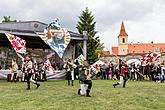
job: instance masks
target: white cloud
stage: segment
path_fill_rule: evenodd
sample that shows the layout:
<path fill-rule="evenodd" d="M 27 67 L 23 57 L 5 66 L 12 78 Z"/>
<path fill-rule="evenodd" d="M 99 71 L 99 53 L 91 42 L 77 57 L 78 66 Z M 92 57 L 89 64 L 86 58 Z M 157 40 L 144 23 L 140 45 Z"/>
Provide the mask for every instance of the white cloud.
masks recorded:
<path fill-rule="evenodd" d="M 38 20 L 42 22 L 48 23 L 55 18 L 60 18 L 60 24 L 64 27 L 68 28 L 70 30 L 76 31 L 76 26 L 78 19 L 78 17 L 82 11 L 88 6 L 95 18 L 96 22 L 96 31 L 98 31 L 97 36 L 100 36 L 101 41 L 104 43 L 106 48 L 109 49 L 113 46 L 117 46 L 117 37 L 119 33 L 122 19 L 125 25 L 126 31 L 129 36 L 129 42 L 152 42 L 150 41 L 159 42 L 165 42 L 165 36 L 164 38 L 165 33 L 164 28 L 165 30 L 165 15 L 164 17 L 165 9 L 165 0 L 108 0 L 54 0 L 2 0 L 0 6 L 1 8 L 0 13 L 0 17 L 2 20 L 3 16 L 11 16 L 11 19 L 24 20 Z"/>

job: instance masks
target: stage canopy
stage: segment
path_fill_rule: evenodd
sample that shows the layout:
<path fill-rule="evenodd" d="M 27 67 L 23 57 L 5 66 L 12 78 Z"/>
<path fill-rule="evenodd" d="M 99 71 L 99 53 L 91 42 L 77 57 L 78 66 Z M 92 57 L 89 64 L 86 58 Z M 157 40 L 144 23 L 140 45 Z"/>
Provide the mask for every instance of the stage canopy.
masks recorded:
<path fill-rule="evenodd" d="M 27 41 L 26 47 L 29 48 L 38 48 L 47 49 L 51 48 L 35 33 L 37 32 L 44 32 L 45 27 L 46 29 L 47 24 L 37 21 L 25 21 L 23 22 L 12 22 L 0 23 L 0 46 L 5 47 L 11 47 L 11 45 L 7 38 L 6 37 L 4 33 L 9 33 L 17 36 Z M 69 31 L 69 32 L 71 36 L 71 44 L 83 41 L 83 40 L 87 40 L 88 39 L 81 34 L 76 33 L 71 31 Z"/>

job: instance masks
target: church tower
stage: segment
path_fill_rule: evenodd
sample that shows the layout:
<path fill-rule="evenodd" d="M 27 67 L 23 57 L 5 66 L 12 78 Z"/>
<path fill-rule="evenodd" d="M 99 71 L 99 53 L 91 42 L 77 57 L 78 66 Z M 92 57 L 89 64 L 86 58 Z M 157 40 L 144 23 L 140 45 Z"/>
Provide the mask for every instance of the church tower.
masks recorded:
<path fill-rule="evenodd" d="M 122 22 L 120 32 L 118 38 L 118 54 L 121 55 L 127 55 L 128 51 L 128 34 L 126 33 L 123 21 Z"/>

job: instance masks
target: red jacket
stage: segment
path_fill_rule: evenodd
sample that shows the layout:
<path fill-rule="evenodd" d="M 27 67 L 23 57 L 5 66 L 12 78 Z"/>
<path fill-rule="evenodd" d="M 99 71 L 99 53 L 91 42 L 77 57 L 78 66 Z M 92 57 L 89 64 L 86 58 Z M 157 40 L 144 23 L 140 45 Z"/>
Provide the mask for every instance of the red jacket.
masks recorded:
<path fill-rule="evenodd" d="M 124 76 L 125 71 L 125 67 L 122 67 L 121 70 L 120 76 Z"/>
<path fill-rule="evenodd" d="M 126 65 L 125 70 L 125 72 L 128 73 L 128 67 Z"/>

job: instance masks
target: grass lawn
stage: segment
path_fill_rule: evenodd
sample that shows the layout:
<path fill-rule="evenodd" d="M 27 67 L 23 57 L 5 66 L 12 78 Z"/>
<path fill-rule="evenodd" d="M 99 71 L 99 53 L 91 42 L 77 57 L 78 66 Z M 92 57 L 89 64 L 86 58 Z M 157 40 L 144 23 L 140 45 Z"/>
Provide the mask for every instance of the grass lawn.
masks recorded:
<path fill-rule="evenodd" d="M 61 80 L 42 82 L 40 88 L 36 89 L 35 90 L 35 85 L 31 84 L 31 90 L 25 90 L 26 86 L 26 83 L 20 82 L 16 83 L 12 83 L 4 81 L 5 80 L 0 80 L 0 110 L 165 110 L 165 83 L 158 83 L 147 81 L 138 82 L 136 81 L 128 81 L 126 88 L 122 88 L 121 86 L 117 86 L 116 88 L 111 87 L 113 86 L 111 85 L 117 81 L 103 80 L 93 80 L 93 87 L 91 93 L 91 97 L 78 96 L 77 93 L 77 89 L 79 88 L 79 84 L 78 81 L 75 81 L 75 86 L 67 86 L 67 81 Z"/>

